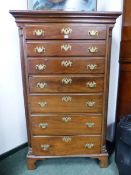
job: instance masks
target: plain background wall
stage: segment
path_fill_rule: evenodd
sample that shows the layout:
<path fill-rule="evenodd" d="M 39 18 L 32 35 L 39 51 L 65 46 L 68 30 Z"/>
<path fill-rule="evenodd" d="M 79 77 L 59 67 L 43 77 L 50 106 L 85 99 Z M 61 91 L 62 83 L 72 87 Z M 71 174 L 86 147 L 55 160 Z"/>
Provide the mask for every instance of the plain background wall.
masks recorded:
<path fill-rule="evenodd" d="M 12 9 L 18 10 L 27 8 L 27 1 L 25 0 L 20 1 L 16 0 L 13 1 L 8 0 L 4 1 L 0 7 L 0 19 L 1 23 L 0 32 L 0 40 L 1 38 L 0 47 L 0 59 L 1 63 L 0 70 L 0 154 L 4 153 L 26 142 L 27 139 L 24 108 L 23 97 L 22 83 L 21 74 L 20 60 L 19 51 L 19 44 L 18 33 L 16 25 L 13 17 L 9 14 L 9 10 Z M 119 67 L 118 63 L 119 53 L 120 33 L 121 29 L 121 19 L 118 19 L 113 32 L 113 43 L 112 47 L 111 66 L 110 92 L 108 118 L 108 126 L 114 124 L 115 119 L 116 101 L 117 91 L 118 73 Z M 109 11 L 120 11 L 122 8 L 122 0 L 112 0 L 108 1 L 102 0 L 98 0 L 98 10 Z M 109 127 L 111 130 L 108 135 L 108 139 L 112 141 L 113 135 L 113 127 Z"/>
<path fill-rule="evenodd" d="M 27 1 L 25 0 L 16 0 L 10 1 L 12 0 L 8 0 L 6 1 L 2 1 L 2 5 L 0 7 L 0 19 L 1 23 L 0 30 L 0 62 L 1 60 L 0 67 L 0 154 L 1 154 L 18 146 L 27 141 L 26 131 L 25 118 L 24 108 L 23 97 L 22 83 L 21 76 L 20 57 L 19 54 L 19 46 L 18 31 L 13 17 L 9 14 L 9 10 L 12 9 L 26 9 L 27 5 Z"/>
<path fill-rule="evenodd" d="M 111 141 L 112 141 L 114 137 L 115 125 L 115 119 L 116 107 L 117 95 L 118 83 L 119 65 L 118 61 L 119 59 L 119 51 L 120 47 L 121 33 L 122 17 L 119 17 L 117 20 L 117 21 L 113 30 L 112 43 L 111 61 L 110 74 L 110 80 L 109 93 L 108 110 L 108 122 L 107 120 L 108 126 L 107 139 Z M 122 11 L 123 7 L 123 0 L 108 0 L 110 1 L 102 0 L 98 0 L 98 10 L 103 11 Z"/>

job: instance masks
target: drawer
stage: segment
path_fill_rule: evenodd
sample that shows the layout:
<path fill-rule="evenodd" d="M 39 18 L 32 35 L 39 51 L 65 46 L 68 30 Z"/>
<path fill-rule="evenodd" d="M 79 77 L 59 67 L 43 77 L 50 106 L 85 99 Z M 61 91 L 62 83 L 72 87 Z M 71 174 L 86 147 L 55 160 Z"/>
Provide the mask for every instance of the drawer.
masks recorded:
<path fill-rule="evenodd" d="M 60 115 L 53 115 L 35 116 L 31 117 L 32 134 L 35 135 L 83 135 L 90 134 L 88 135 L 96 134 L 100 134 L 101 132 L 102 116 L 98 116 L 84 115 L 83 114 L 79 115 L 68 114 L 62 115 L 58 114 Z"/>
<path fill-rule="evenodd" d="M 87 24 L 67 24 L 53 23 L 51 24 L 33 25 L 27 25 L 24 29 L 24 35 L 26 39 L 106 39 L 106 26 L 89 25 Z"/>
<path fill-rule="evenodd" d="M 27 50 L 27 56 L 37 56 L 41 57 L 46 56 L 105 56 L 106 45 L 105 41 L 91 41 L 92 40 L 88 41 L 52 41 L 31 41 L 27 42 L 26 48 Z"/>
<path fill-rule="evenodd" d="M 104 73 L 105 66 L 105 62 L 104 58 L 97 57 L 93 58 L 87 57 L 66 57 L 68 58 L 60 57 L 46 57 L 44 58 L 31 58 L 27 59 L 27 65 L 28 73 L 31 74 L 46 74 L 51 73 L 49 74 L 66 73 L 100 73 Z"/>
<path fill-rule="evenodd" d="M 34 93 L 37 92 L 103 92 L 104 86 L 104 80 L 103 76 L 100 75 L 100 76 L 78 75 L 50 75 L 46 76 L 47 75 L 43 76 L 30 76 L 29 79 L 29 86 L 30 92 Z"/>
<path fill-rule="evenodd" d="M 56 112 L 91 112 L 102 113 L 103 109 L 103 95 L 95 94 L 94 95 L 90 94 L 85 94 L 87 95 L 81 94 L 55 94 L 57 95 L 51 94 L 46 94 L 42 95 L 31 95 L 29 96 L 30 110 L 31 113 L 41 113 L 45 112 L 49 113 Z"/>
<path fill-rule="evenodd" d="M 32 140 L 32 151 L 34 155 L 45 156 L 54 156 L 71 155 L 78 155 L 95 154 L 100 153 L 100 141 L 101 137 L 99 136 L 61 136 L 63 137 L 59 136 L 55 137 L 51 136 L 52 137 L 33 137 Z"/>

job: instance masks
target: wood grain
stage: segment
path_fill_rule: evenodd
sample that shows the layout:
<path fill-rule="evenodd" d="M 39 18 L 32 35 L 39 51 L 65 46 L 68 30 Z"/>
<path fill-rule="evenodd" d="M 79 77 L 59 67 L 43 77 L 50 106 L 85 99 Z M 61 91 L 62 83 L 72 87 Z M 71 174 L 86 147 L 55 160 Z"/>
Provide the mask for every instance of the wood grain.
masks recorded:
<path fill-rule="evenodd" d="M 47 24 L 33 25 L 29 25 L 24 28 L 24 34 L 26 39 L 60 39 L 94 39 L 106 39 L 106 26 L 104 25 L 99 26 L 95 25 L 81 24 L 82 25 L 76 24 L 63 23 L 65 24 L 57 23 L 58 24 L 52 23 L 50 23 L 52 24 Z M 65 28 L 69 28 L 73 31 L 71 33 L 67 35 L 68 37 L 66 38 L 64 33 L 61 32 L 62 29 L 67 29 Z M 41 36 L 36 36 L 34 33 L 35 30 L 40 30 L 44 31 L 44 34 Z M 96 35 L 92 36 L 90 35 L 89 31 L 97 31 L 98 33 Z M 82 35 L 79 35 L 80 34 Z"/>
<path fill-rule="evenodd" d="M 119 78 L 118 91 L 116 116 L 116 120 L 119 122 L 121 118 L 122 118 L 126 115 L 131 113 L 131 109 L 130 105 L 131 101 L 131 19 L 131 1 L 129 0 L 124 0 L 123 14 L 122 29 L 121 47 L 120 54 L 119 62 L 120 64 Z"/>
<path fill-rule="evenodd" d="M 118 120 L 126 115 L 130 114 L 131 112 L 131 106 L 130 108 L 131 100 L 131 80 L 130 82 L 131 78 L 131 64 L 122 64 L 121 66 L 120 73 L 119 88 L 118 101 L 118 105 L 117 118 Z"/>
<path fill-rule="evenodd" d="M 85 92 L 89 93 L 98 92 L 103 92 L 104 86 L 104 80 L 103 76 L 99 75 L 98 76 L 86 75 L 73 75 L 67 74 L 69 75 L 58 75 L 36 76 L 30 76 L 29 79 L 29 84 L 30 92 L 33 93 L 42 93 L 49 92 L 53 93 L 58 92 L 58 93 L 63 92 Z M 40 86 L 41 83 L 44 86 Z M 93 86 L 94 83 L 94 88 Z"/>
<path fill-rule="evenodd" d="M 36 11 L 28 10 L 11 10 L 10 12 L 16 19 L 16 21 L 18 26 L 22 26 L 24 24 L 35 24 L 48 23 L 79 23 L 80 25 L 84 23 L 89 24 L 87 25 L 94 24 L 92 25 L 97 24 L 98 26 L 102 24 L 107 25 L 105 26 L 109 25 L 113 27 L 113 26 L 116 22 L 116 20 L 121 14 L 121 12 L 108 12 L 93 11 L 95 12 L 78 11 L 66 11 L 56 10 L 58 11 L 50 10 L 40 10 Z"/>
<path fill-rule="evenodd" d="M 86 12 L 42 11 L 9 11 L 15 18 L 19 31 L 21 50 L 21 58 L 23 81 L 25 105 L 28 132 L 29 148 L 27 157 L 28 169 L 34 169 L 37 160 L 43 160 L 44 158 L 67 157 L 90 157 L 99 159 L 101 167 L 107 167 L 108 163 L 108 156 L 105 145 L 108 98 L 110 56 L 112 29 L 115 23 L 116 19 L 121 13 L 119 12 Z M 47 81 L 47 89 L 39 89 L 35 87 L 37 83 Z M 61 84 L 61 78 L 72 78 L 72 84 L 65 85 Z M 87 81 L 96 82 L 96 88 L 92 89 L 84 86 Z M 61 32 L 62 29 L 69 28 L 71 28 L 71 32 L 68 36 Z M 89 31 L 98 31 L 97 35 L 91 36 Z M 38 34 L 42 30 L 42 36 L 36 36 L 36 31 Z M 94 123 L 91 128 L 88 125 L 92 123 Z"/>
<path fill-rule="evenodd" d="M 59 41 L 35 41 L 28 41 L 26 45 L 27 51 L 27 56 L 31 57 L 32 56 L 36 57 L 37 56 L 41 57 L 46 56 L 94 56 L 105 56 L 105 52 L 106 48 L 105 41 L 100 41 L 96 40 L 93 41 Z M 45 48 L 45 52 L 39 53 L 36 52 L 36 47 Z M 61 46 L 67 46 L 65 45 L 69 46 L 67 45 L 71 46 L 71 49 L 69 49 L 66 51 L 63 49 L 61 49 Z M 92 53 L 88 50 L 93 47 L 94 48 L 97 48 L 97 52 Z"/>
<path fill-rule="evenodd" d="M 80 94 L 65 94 L 61 95 L 57 94 L 58 95 L 50 94 L 48 95 L 46 94 L 42 95 L 30 95 L 29 98 L 30 109 L 31 113 L 44 113 L 63 112 L 78 112 L 101 113 L 103 112 L 102 105 L 103 107 L 103 97 L 102 95 L 94 94 L 93 95 L 87 94 L 86 95 Z M 90 107 L 85 104 L 88 102 L 93 102 L 95 103 L 93 107 Z M 67 102 L 63 101 L 63 97 L 64 98 L 68 97 L 66 98 L 70 97 L 71 99 L 72 100 Z M 42 102 L 46 102 L 46 103 L 45 107 L 42 107 L 38 104 Z"/>
<path fill-rule="evenodd" d="M 52 74 L 71 73 L 75 73 L 73 74 L 80 73 L 89 73 L 93 74 L 100 73 L 104 73 L 105 69 L 105 59 L 101 57 L 94 57 L 96 58 L 90 57 L 41 57 L 43 58 L 38 57 L 36 58 L 29 58 L 25 61 L 27 61 L 27 70 L 29 74 Z M 45 69 L 41 70 L 36 69 L 36 65 L 41 65 L 41 64 L 46 66 Z M 65 62 L 71 62 L 71 66 L 66 67 L 62 65 L 63 60 Z M 96 67 L 95 69 L 91 69 L 87 66 L 89 65 L 96 65 Z"/>
<path fill-rule="evenodd" d="M 68 155 L 89 154 L 96 154 L 100 152 L 100 136 L 71 136 L 71 141 L 67 142 L 64 142 L 63 139 L 64 135 L 63 137 L 59 136 L 59 137 L 54 136 L 56 137 L 50 136 L 52 137 L 45 136 L 47 137 L 32 137 L 32 139 L 33 151 L 32 149 L 33 154 L 38 156 L 41 155 L 49 155 L 53 156 L 58 155 Z M 42 150 L 41 145 L 43 145 L 46 144 L 50 145 L 49 150 L 46 151 Z M 90 149 L 86 148 L 85 147 L 86 144 L 94 144 L 93 148 Z"/>
<path fill-rule="evenodd" d="M 130 50 L 131 46 L 131 40 L 127 40 L 129 41 L 122 41 L 121 44 L 121 49 L 120 53 L 122 53 L 120 55 L 122 59 L 127 58 L 131 58 L 131 48 Z"/>
<path fill-rule="evenodd" d="M 101 132 L 102 116 L 85 115 L 81 114 L 82 115 L 74 114 L 62 114 L 50 116 L 48 114 L 44 116 L 35 116 L 31 117 L 32 134 L 37 136 L 38 135 L 83 135 L 90 134 L 88 135 L 95 134 L 100 134 Z M 48 124 L 47 128 L 42 128 L 40 124 Z M 91 123 L 95 124 L 91 127 L 87 126 L 90 125 Z"/>

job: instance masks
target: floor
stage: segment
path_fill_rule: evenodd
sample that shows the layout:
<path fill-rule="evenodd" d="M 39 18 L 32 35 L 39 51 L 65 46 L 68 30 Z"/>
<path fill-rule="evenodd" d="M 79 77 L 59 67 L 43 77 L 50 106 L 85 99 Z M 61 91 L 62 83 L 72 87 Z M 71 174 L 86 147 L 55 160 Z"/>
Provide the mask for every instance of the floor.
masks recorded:
<path fill-rule="evenodd" d="M 111 156 L 110 161 L 110 166 L 109 164 L 108 168 L 103 168 L 103 169 L 98 166 L 98 164 L 97 160 L 95 160 L 88 158 L 75 158 L 55 159 L 49 159 L 37 162 L 37 169 L 33 171 L 31 171 L 27 170 L 26 163 L 26 158 L 27 148 L 26 148 L 5 159 L 0 162 L 0 175 L 118 175 L 118 171 L 116 166 L 114 162 L 114 155 Z"/>

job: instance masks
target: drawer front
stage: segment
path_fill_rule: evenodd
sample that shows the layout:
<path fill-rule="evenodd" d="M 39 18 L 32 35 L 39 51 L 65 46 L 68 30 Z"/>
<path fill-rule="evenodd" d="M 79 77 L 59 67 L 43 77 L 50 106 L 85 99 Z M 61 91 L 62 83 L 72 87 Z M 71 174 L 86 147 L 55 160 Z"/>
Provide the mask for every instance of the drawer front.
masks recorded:
<path fill-rule="evenodd" d="M 105 41 L 70 41 L 66 42 L 62 41 L 49 41 L 37 42 L 33 41 L 35 42 L 28 42 L 27 45 L 27 56 L 47 56 L 105 56 L 105 50 L 106 46 Z"/>
<path fill-rule="evenodd" d="M 29 77 L 29 84 L 30 92 L 67 92 L 101 92 L 103 91 L 104 83 L 104 78 L 101 76 L 92 76 L 82 75 L 84 76 L 76 75 L 60 75 L 54 76 L 54 75 L 52 76 L 33 76 Z"/>
<path fill-rule="evenodd" d="M 98 26 L 90 25 L 90 26 L 86 24 L 61 24 L 57 23 L 59 24 L 48 24 L 36 25 L 32 25 L 26 26 L 24 30 L 24 34 L 26 39 L 106 39 L 106 26 Z"/>
<path fill-rule="evenodd" d="M 73 95 L 67 94 L 59 95 L 48 94 L 50 95 L 44 94 L 46 95 L 38 95 L 40 96 L 31 95 L 29 96 L 30 110 L 31 113 L 41 113 L 45 112 L 49 113 L 56 112 L 91 112 L 102 113 L 103 105 L 103 95 L 87 95 L 79 94 L 75 95 L 74 93 Z"/>
<path fill-rule="evenodd" d="M 31 74 L 45 74 L 52 73 L 50 74 L 65 73 L 100 73 L 104 73 L 105 66 L 105 62 L 104 58 L 97 58 L 79 57 L 62 58 L 60 57 L 48 57 L 46 58 L 36 58 L 28 59 L 27 62 L 28 73 Z"/>
<path fill-rule="evenodd" d="M 100 153 L 100 141 L 101 137 L 99 136 L 61 136 L 54 137 L 50 136 L 52 137 L 33 137 L 32 140 L 32 151 L 34 155 L 47 156 L 54 156 L 71 155 L 80 155 L 93 154 Z"/>
<path fill-rule="evenodd" d="M 35 135 L 74 135 L 82 135 L 91 134 L 89 135 L 96 134 L 100 134 L 101 132 L 101 127 L 102 117 L 100 116 L 97 117 L 93 116 L 84 115 L 80 115 L 64 114 L 66 115 L 45 116 L 35 116 L 31 117 L 32 134 Z"/>

